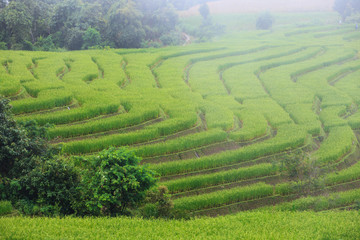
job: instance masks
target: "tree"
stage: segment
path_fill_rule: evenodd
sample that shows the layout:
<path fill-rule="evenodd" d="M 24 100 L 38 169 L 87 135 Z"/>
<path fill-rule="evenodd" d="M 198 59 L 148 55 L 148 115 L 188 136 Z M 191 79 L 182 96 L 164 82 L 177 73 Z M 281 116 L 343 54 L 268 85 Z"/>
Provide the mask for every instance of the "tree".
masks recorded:
<path fill-rule="evenodd" d="M 55 156 L 56 149 L 49 148 L 46 141 L 47 131 L 46 127 L 40 127 L 33 121 L 17 124 L 12 117 L 10 110 L 9 100 L 2 98 L 0 101 L 0 167 L 0 200 L 11 200 L 17 207 L 22 212 L 29 215 L 38 214 L 44 214 L 48 215 L 59 214 L 65 215 L 75 213 L 75 203 L 80 201 L 80 194 L 78 188 L 80 181 L 79 174 L 70 164 Z"/>
<path fill-rule="evenodd" d="M 23 124 L 23 127 L 19 126 L 14 120 L 10 111 L 11 107 L 9 104 L 9 100 L 4 98 L 0 98 L 0 173 L 0 177 L 17 177 L 23 173 L 19 167 L 24 167 L 31 157 L 39 155 L 43 155 L 47 152 L 48 148 L 45 142 L 45 128 L 38 127 L 34 121 L 31 121 Z M 16 171 L 13 171 L 15 167 Z"/>
<path fill-rule="evenodd" d="M 360 12 L 360 0 L 351 0 L 351 5 L 354 11 L 356 12 Z"/>
<path fill-rule="evenodd" d="M 271 28 L 273 24 L 273 18 L 271 14 L 267 12 L 262 14 L 257 18 L 256 25 L 256 27 L 257 29 L 266 30 Z"/>
<path fill-rule="evenodd" d="M 351 4 L 350 0 L 335 0 L 333 8 L 336 11 L 341 15 L 343 23 L 344 21 L 345 23 L 346 18 L 351 15 Z"/>
<path fill-rule="evenodd" d="M 141 47 L 141 43 L 145 40 L 145 32 L 142 25 L 141 20 L 143 15 L 136 7 L 135 3 L 132 1 L 125 2 L 121 0 L 118 4 L 114 4 L 110 10 L 108 16 L 107 35 L 109 40 L 114 43 L 116 48 L 137 48 Z"/>
<path fill-rule="evenodd" d="M 103 151 L 97 156 L 89 159 L 88 163 L 91 167 L 85 175 L 84 180 L 84 185 L 89 187 L 88 191 L 89 197 L 86 204 L 92 214 L 99 215 L 97 214 L 109 215 L 124 214 L 127 208 L 135 205 L 143 200 L 146 196 L 146 191 L 156 184 L 155 173 L 143 166 L 139 166 L 140 158 L 136 157 L 134 153 L 123 148 L 117 149 L 111 148 Z"/>
<path fill-rule="evenodd" d="M 81 200 L 81 194 L 79 191 L 80 177 L 77 171 L 71 164 L 60 158 L 53 156 L 49 158 L 36 158 L 32 161 L 34 168 L 26 174 L 17 178 L 12 180 L 10 184 L 11 199 L 15 204 L 19 210 L 29 215 L 45 215 L 49 216 L 58 215 L 67 215 L 76 213 L 76 207 Z"/>
<path fill-rule="evenodd" d="M 210 11 L 208 5 L 206 3 L 202 4 L 199 8 L 199 12 L 203 18 L 203 19 L 207 19 L 209 17 L 210 13 Z"/>
<path fill-rule="evenodd" d="M 101 38 L 100 34 L 96 29 L 89 27 L 86 31 L 83 36 L 83 41 L 84 43 L 82 48 L 84 49 L 88 49 L 90 47 L 96 46 L 100 44 L 101 40 Z"/>
<path fill-rule="evenodd" d="M 3 29 L 5 36 L 3 37 L 10 45 L 14 45 L 17 43 L 22 43 L 24 40 L 29 39 L 30 31 L 31 27 L 32 17 L 25 4 L 21 2 L 11 1 L 0 13 L 0 21 L 3 23 L 0 23 L 4 28 Z"/>
<path fill-rule="evenodd" d="M 145 0 L 135 0 L 136 6 L 142 13 L 142 19 L 141 19 L 143 27 L 146 33 L 146 40 L 158 40 L 161 36 L 165 35 L 174 30 L 178 22 L 178 16 L 175 10 L 172 5 L 167 2 L 169 1 L 163 0 L 155 0 L 151 1 Z"/>
<path fill-rule="evenodd" d="M 82 48 L 83 44 L 83 40 L 84 30 L 83 32 L 79 27 L 69 28 L 66 34 L 66 38 L 65 45 L 69 50 L 79 50 Z"/>

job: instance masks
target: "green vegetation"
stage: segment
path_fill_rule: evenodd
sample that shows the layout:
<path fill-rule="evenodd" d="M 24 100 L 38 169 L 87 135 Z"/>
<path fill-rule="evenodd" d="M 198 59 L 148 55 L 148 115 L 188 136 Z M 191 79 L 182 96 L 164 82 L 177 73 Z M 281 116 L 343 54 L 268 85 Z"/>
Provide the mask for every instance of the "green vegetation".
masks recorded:
<path fill-rule="evenodd" d="M 180 234 L 183 238 L 192 238 L 195 236 L 199 239 L 226 239 L 233 238 L 256 239 L 264 239 L 268 238 L 279 239 L 319 239 L 323 238 L 348 239 L 356 239 L 360 234 L 358 226 L 360 215 L 356 212 L 328 212 L 322 213 L 304 212 L 300 213 L 263 211 L 264 212 L 250 212 L 240 213 L 235 216 L 220 217 L 215 219 L 207 218 L 188 221 L 146 220 L 142 219 L 122 218 L 85 218 L 81 219 L 75 218 L 50 219 L 40 218 L 0 218 L 0 227 L 1 237 L 8 238 L 36 239 L 49 238 L 70 238 L 74 236 L 81 236 L 87 239 L 138 239 L 142 238 L 155 239 L 178 239 Z M 44 228 L 45 223 L 47 227 Z"/>
<path fill-rule="evenodd" d="M 0 184 L 0 215 L 0 238 L 72 238 L 82 234 L 75 228 L 81 223 L 85 238 L 121 238 L 117 226 L 134 227 L 128 238 L 137 238 L 136 228 L 146 237 L 157 231 L 159 238 L 172 239 L 177 231 L 184 238 L 217 238 L 220 231 L 222 238 L 231 238 L 235 232 L 247 239 L 254 239 L 255 226 L 246 227 L 248 223 L 257 223 L 258 238 L 290 239 L 327 238 L 356 239 L 360 235 L 353 222 L 358 222 L 357 206 L 360 174 L 359 155 L 360 101 L 359 80 L 360 67 L 358 38 L 353 23 L 336 24 L 336 14 L 273 14 L 274 20 L 271 32 L 255 30 L 256 15 L 249 16 L 245 22 L 252 22 L 251 30 L 226 34 L 209 42 L 162 48 L 128 49 L 95 48 L 102 46 L 134 46 L 158 44 L 159 38 L 170 44 L 177 33 L 172 31 L 173 10 L 160 6 L 161 1 L 151 4 L 141 1 L 116 1 L 106 9 L 96 1 L 83 1 L 77 6 L 74 1 L 64 1 L 48 14 L 60 24 L 40 39 L 34 32 L 35 46 L 50 49 L 61 47 L 86 50 L 69 52 L 21 51 L 0 51 L 0 94 L 10 100 L 1 99 Z M 194 28 L 204 27 L 205 32 L 216 25 L 220 16 L 210 15 L 204 4 Z M 6 28 L 0 28 L 0 38 L 6 37 L 18 49 L 18 41 L 26 31 L 15 33 Z M 23 1 L 12 1 L 0 11 L 0 15 L 16 7 L 25 10 Z M 57 216 L 66 218 L 54 219 L 13 217 L 18 214 L 37 216 Z M 193 216 L 215 216 L 233 213 L 237 215 L 215 218 L 189 219 Z M 84 16 L 101 21 L 77 26 Z M 225 229 L 201 231 L 206 224 L 220 226 Z M 91 216 L 117 216 L 127 215 L 135 218 L 87 218 Z M 71 10 L 62 16 L 60 11 L 75 7 L 80 14 L 75 18 Z M 289 213 L 298 210 L 328 211 L 323 213 Z M 70 233 L 58 233 L 58 226 L 68 227 Z M 47 221 L 49 227 L 41 232 L 37 226 Z M 175 231 L 160 229 L 152 224 L 161 224 Z M 251 209 L 262 209 L 256 212 L 237 213 Z M 64 29 L 63 36 L 52 32 Z M 340 212 L 335 208 L 344 208 L 352 211 Z M 77 220 L 66 215 L 86 217 Z M 150 222 L 136 217 L 153 218 Z M 30 43 L 22 42 L 22 46 L 31 47 Z M 168 223 L 155 218 L 168 218 Z M 156 25 L 159 20 L 167 26 Z M 16 223 L 23 223 L 22 231 Z M 57 45 L 60 38 L 64 45 Z M 165 14 L 170 22 L 164 21 Z M 180 222 L 172 219 L 183 218 Z"/>
<path fill-rule="evenodd" d="M 144 199 L 146 191 L 156 184 L 156 179 L 153 177 L 154 173 L 139 165 L 140 159 L 133 154 L 135 153 L 122 149 L 117 150 L 112 148 L 102 152 L 97 156 L 90 159 L 81 159 L 85 162 L 80 163 L 88 166 L 83 180 L 85 191 L 85 195 L 84 197 L 86 201 L 85 205 L 92 215 L 115 215 L 119 213 L 122 214 L 131 206 L 133 206 Z"/>
<path fill-rule="evenodd" d="M 181 191 L 185 191 L 216 185 L 244 180 L 254 178 L 265 176 L 270 176 L 278 171 L 276 168 L 270 164 L 261 164 L 250 167 L 235 169 L 228 171 L 221 172 L 205 175 L 196 176 L 179 179 L 165 182 L 164 185 L 168 188 L 170 192 L 175 193 Z"/>
<path fill-rule="evenodd" d="M 156 45 L 159 40 L 169 36 L 169 32 L 177 32 L 176 26 L 178 22 L 178 17 L 171 1 L 165 3 L 160 0 L 149 2 L 148 1 L 138 0 L 132 2 L 122 1 L 113 1 L 109 2 L 85 0 L 80 2 L 76 1 L 59 1 L 35 0 L 28 1 L 15 0 L 11 1 L 1 1 L 0 10 L 0 23 L 1 27 L 0 36 L 0 41 L 3 49 L 24 50 L 39 50 L 44 51 L 55 50 L 59 48 L 65 48 L 69 50 L 75 50 L 93 48 L 101 48 L 106 46 L 127 48 L 134 47 L 142 47 Z M 166 42 L 164 40 L 161 44 L 173 45 L 173 41 L 181 41 L 180 34 L 173 34 L 175 37 Z"/>
<path fill-rule="evenodd" d="M 235 189 L 219 191 L 194 197 L 185 197 L 174 201 L 175 209 L 179 209 L 183 210 L 190 211 L 198 210 L 206 208 L 219 206 L 223 204 L 227 204 L 235 202 L 254 199 L 263 197 L 268 196 L 273 194 L 273 186 L 262 183 L 257 183 L 259 184 L 251 185 L 246 187 Z"/>
<path fill-rule="evenodd" d="M 280 204 L 272 208 L 277 211 L 305 211 L 310 209 L 316 211 L 323 211 L 329 209 L 338 208 L 344 206 L 348 206 L 354 204 L 359 200 L 360 196 L 360 191 L 358 190 L 354 190 L 336 193 L 330 194 L 329 196 L 309 197 L 299 199 L 291 202 Z"/>
<path fill-rule="evenodd" d="M 305 144 L 307 137 L 306 133 L 300 128 L 295 131 L 286 131 L 291 126 L 284 126 L 278 133 L 276 137 L 257 144 L 253 144 L 237 150 L 228 151 L 197 159 L 190 159 L 159 164 L 155 165 L 151 165 L 151 168 L 162 176 L 170 175 L 214 168 L 238 163 L 250 161 L 257 158 L 273 154 L 293 148 L 299 147 Z M 292 130 L 294 130 L 296 126 L 292 126 Z"/>
<path fill-rule="evenodd" d="M 10 201 L 0 201 L 0 216 L 6 215 L 12 212 L 13 210 L 13 208 Z"/>

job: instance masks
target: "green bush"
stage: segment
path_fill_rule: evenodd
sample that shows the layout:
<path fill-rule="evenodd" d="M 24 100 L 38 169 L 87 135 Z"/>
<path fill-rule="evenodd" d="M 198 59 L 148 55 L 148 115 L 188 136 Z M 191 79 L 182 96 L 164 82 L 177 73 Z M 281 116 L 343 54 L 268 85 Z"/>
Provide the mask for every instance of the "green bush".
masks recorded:
<path fill-rule="evenodd" d="M 1 167 L 0 171 L 0 175 L 5 176 L 15 177 L 22 174 L 21 169 L 23 169 L 24 165 L 28 166 L 29 159 L 33 156 L 39 155 L 43 155 L 47 152 L 48 148 L 45 142 L 46 134 L 46 128 L 38 127 L 35 121 L 24 122 L 22 126 L 18 126 L 14 120 L 10 111 L 11 107 L 9 104 L 9 100 L 5 99 L 0 99 L 0 163 Z"/>
<path fill-rule="evenodd" d="M 6 42 L 0 42 L 0 50 L 8 50 L 8 48 Z"/>
<path fill-rule="evenodd" d="M 0 204 L 0 216 L 8 214 L 12 212 L 13 210 L 13 208 L 10 201 L 1 201 Z"/>
<path fill-rule="evenodd" d="M 101 41 L 101 36 L 99 32 L 96 29 L 89 27 L 85 32 L 83 36 L 82 37 L 84 42 L 82 48 L 85 49 L 99 45 Z"/>
<path fill-rule="evenodd" d="M 164 44 L 162 45 L 168 46 L 179 45 L 181 41 L 181 34 L 178 32 L 173 31 L 173 32 L 168 33 L 160 37 L 160 41 Z"/>
<path fill-rule="evenodd" d="M 123 148 L 119 149 L 112 148 L 102 151 L 98 156 L 87 159 L 90 167 L 86 172 L 83 180 L 84 186 L 89 194 L 86 198 L 86 205 L 89 211 L 95 215 L 109 215 L 124 214 L 129 206 L 134 206 L 145 199 L 147 190 L 154 186 L 156 182 L 155 173 L 143 166 L 139 166 L 140 158 L 136 157 L 134 153 Z"/>
<path fill-rule="evenodd" d="M 171 197 L 168 193 L 168 189 L 163 186 L 158 187 L 158 188 L 148 192 L 148 193 L 145 200 L 145 204 L 140 210 L 141 216 L 145 217 L 146 218 L 172 218 L 174 217 L 173 212 L 173 203 L 170 198 Z"/>
<path fill-rule="evenodd" d="M 80 181 L 79 175 L 74 167 L 62 160 L 63 159 L 52 159 L 38 159 L 35 161 L 36 167 L 27 174 L 11 181 L 9 188 L 12 201 L 17 203 L 16 206 L 20 211 L 26 214 L 35 215 L 39 214 L 48 216 L 59 215 L 66 215 L 75 213 L 74 205 L 81 201 L 81 195 L 78 189 Z"/>
<path fill-rule="evenodd" d="M 45 38 L 41 36 L 39 37 L 37 41 L 34 45 L 35 49 L 37 50 L 46 51 L 50 51 L 55 49 L 56 48 L 55 46 L 51 35 L 49 35 L 49 36 Z"/>

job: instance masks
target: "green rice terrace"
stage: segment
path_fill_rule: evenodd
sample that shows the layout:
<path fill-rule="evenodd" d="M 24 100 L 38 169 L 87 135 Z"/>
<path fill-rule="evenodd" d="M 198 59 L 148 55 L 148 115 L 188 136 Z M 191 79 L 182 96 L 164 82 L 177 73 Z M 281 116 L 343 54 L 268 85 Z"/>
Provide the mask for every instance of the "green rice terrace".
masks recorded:
<path fill-rule="evenodd" d="M 163 229 L 182 228 L 184 238 L 226 238 L 225 225 L 250 218 L 240 226 L 229 225 L 229 230 L 242 232 L 244 239 L 258 239 L 253 235 L 257 230 L 247 224 L 263 225 L 270 231 L 278 225 L 266 225 L 266 219 L 272 219 L 284 227 L 295 228 L 299 231 L 307 231 L 301 221 L 306 221 L 309 228 L 314 227 L 314 222 L 324 227 L 320 232 L 310 231 L 303 236 L 298 232 L 282 230 L 272 233 L 258 232 L 258 238 L 313 239 L 355 239 L 360 236 L 360 215 L 355 211 L 338 211 L 354 209 L 360 198 L 360 91 L 360 32 L 351 25 L 325 25 L 279 29 L 275 31 L 248 31 L 226 36 L 215 42 L 157 49 L 120 49 L 59 52 L 0 51 L 0 94 L 11 99 L 12 110 L 17 121 L 36 120 L 41 126 L 50 123 L 55 126 L 49 129 L 50 144 L 62 146 L 61 154 L 65 156 L 92 155 L 110 147 L 128 146 L 152 170 L 158 173 L 160 185 L 168 187 L 175 209 L 187 211 L 192 217 L 234 215 L 215 218 L 200 218 L 188 222 L 176 221 L 123 219 L 122 225 L 136 225 L 143 238 L 157 224 L 162 224 L 158 238 L 168 239 L 176 237 Z M 37 226 L 46 220 L 4 216 L 0 221 L 0 239 L 4 233 L 4 239 L 37 238 L 68 238 L 79 234 L 72 225 L 92 229 L 91 225 L 97 225 L 96 221 L 102 221 L 107 227 L 83 235 L 84 239 L 121 236 L 116 234 L 110 219 L 72 219 L 48 219 L 52 235 L 44 235 Z M 281 166 L 288 154 L 300 151 L 310 159 L 319 175 L 320 190 L 309 190 L 305 198 L 303 193 L 305 186 L 288 178 Z M 224 228 L 215 235 L 196 235 L 196 231 L 206 231 L 206 223 Z M 16 231 L 18 223 L 31 229 L 30 235 Z M 55 230 L 67 225 L 72 235 Z M 283 212 L 305 210 L 320 212 L 288 213 Z M 140 238 L 134 231 L 128 235 L 130 239 Z M 338 219 L 338 224 L 327 224 L 328 219 Z"/>

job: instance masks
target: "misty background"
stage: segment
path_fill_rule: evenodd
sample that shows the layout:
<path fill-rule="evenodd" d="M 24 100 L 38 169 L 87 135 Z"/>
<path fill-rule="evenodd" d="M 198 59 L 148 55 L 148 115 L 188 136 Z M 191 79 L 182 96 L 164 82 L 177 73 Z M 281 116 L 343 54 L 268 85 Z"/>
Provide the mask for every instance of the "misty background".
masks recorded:
<path fill-rule="evenodd" d="M 140 48 L 159 47 L 177 45 L 185 45 L 191 42 L 204 42 L 212 40 L 213 38 L 232 31 L 251 30 L 259 29 L 256 22 L 260 14 L 267 12 L 273 14 L 264 16 L 264 24 L 270 29 L 275 22 L 277 26 L 302 22 L 308 24 L 335 24 L 340 18 L 343 22 L 354 12 L 360 12 L 359 0 L 223 0 L 219 1 L 199 0 L 0 0 L 0 49 L 39 51 L 58 51 L 113 48 Z"/>
<path fill-rule="evenodd" d="M 278 12 L 291 12 L 314 11 L 331 11 L 334 4 L 334 0 L 223 0 L 219 1 L 215 1 L 207 2 L 211 13 L 217 14 L 220 13 L 256 13 L 265 11 Z M 189 10 L 180 12 L 180 15 L 184 16 L 189 15 L 198 15 L 198 6 L 194 6 Z"/>

